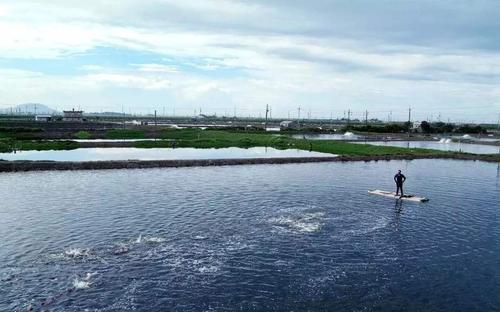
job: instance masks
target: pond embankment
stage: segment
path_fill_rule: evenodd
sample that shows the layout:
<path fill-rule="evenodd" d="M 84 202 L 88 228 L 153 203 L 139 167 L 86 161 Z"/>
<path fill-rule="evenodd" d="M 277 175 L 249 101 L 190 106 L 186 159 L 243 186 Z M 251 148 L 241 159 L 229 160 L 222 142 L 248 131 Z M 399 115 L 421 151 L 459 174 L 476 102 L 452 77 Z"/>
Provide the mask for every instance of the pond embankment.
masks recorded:
<path fill-rule="evenodd" d="M 270 164 L 287 164 L 300 163 L 323 162 L 372 161 L 406 160 L 421 159 L 431 159 L 435 158 L 444 159 L 473 160 L 492 162 L 499 162 L 498 157 L 487 155 L 461 154 L 451 154 L 449 155 L 434 156 L 426 155 L 377 155 L 365 156 L 357 155 L 325 157 L 297 157 L 275 158 L 254 158 L 232 159 L 162 160 L 128 160 L 106 161 L 4 161 L 0 161 L 0 172 L 44 171 L 51 170 L 88 170 L 121 169 L 157 168 L 186 167 L 220 166 L 243 165 Z"/>

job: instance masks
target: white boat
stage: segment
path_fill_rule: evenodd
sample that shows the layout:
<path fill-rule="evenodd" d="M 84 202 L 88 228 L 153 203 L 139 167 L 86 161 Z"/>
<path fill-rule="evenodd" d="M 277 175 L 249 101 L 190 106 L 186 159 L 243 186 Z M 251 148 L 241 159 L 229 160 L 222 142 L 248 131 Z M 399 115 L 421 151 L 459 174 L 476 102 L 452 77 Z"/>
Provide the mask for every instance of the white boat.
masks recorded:
<path fill-rule="evenodd" d="M 426 202 L 430 200 L 426 197 L 422 197 L 410 194 L 406 194 L 403 196 L 398 195 L 394 192 L 385 191 L 381 190 L 369 190 L 368 193 L 383 196 L 391 198 L 398 200 L 404 200 L 416 202 Z"/>

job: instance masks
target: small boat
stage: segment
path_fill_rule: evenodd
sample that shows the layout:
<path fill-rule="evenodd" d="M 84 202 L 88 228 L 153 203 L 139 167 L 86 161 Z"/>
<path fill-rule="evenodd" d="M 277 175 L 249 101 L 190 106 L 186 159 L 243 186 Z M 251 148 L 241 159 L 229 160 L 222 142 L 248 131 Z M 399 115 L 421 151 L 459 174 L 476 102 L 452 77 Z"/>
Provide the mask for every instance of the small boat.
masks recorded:
<path fill-rule="evenodd" d="M 404 200 L 416 202 L 426 202 L 430 200 L 426 197 L 422 197 L 410 194 L 406 194 L 402 196 L 398 195 L 394 192 L 385 191 L 381 190 L 369 190 L 368 192 L 371 194 L 379 195 L 391 198 L 398 200 Z"/>

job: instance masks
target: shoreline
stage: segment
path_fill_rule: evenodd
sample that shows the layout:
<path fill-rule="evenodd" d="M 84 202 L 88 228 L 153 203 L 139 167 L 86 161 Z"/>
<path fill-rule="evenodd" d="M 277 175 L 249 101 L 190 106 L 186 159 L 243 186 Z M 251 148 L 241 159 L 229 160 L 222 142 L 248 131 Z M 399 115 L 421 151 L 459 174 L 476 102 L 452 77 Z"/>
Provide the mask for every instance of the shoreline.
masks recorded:
<path fill-rule="evenodd" d="M 128 160 L 106 161 L 83 161 L 79 162 L 73 161 L 8 161 L 0 160 L 0 172 L 52 171 L 73 170 L 97 170 L 120 169 L 170 168 L 189 167 L 223 166 L 244 165 L 271 164 L 290 164 L 324 162 L 341 162 L 362 161 L 366 162 L 375 161 L 405 160 L 428 159 L 446 159 L 465 160 L 482 161 L 496 163 L 500 163 L 498 159 L 487 155 L 467 154 L 454 154 L 450 155 L 379 155 L 367 156 L 345 155 L 326 157 L 299 157 L 277 158 L 251 158 L 229 159 L 209 159 L 187 160 Z"/>

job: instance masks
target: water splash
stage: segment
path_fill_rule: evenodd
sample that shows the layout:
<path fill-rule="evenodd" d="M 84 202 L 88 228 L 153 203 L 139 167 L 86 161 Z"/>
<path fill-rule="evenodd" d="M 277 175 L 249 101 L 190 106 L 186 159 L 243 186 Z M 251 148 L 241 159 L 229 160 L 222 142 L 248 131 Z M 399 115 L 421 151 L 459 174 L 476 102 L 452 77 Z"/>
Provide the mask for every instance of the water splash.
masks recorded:
<path fill-rule="evenodd" d="M 89 251 L 88 249 L 80 248 L 70 248 L 64 252 L 64 255 L 71 258 L 75 258 L 84 257 L 89 255 Z"/>
<path fill-rule="evenodd" d="M 441 138 L 439 141 L 439 143 L 444 144 L 448 144 L 452 142 L 453 141 L 449 138 Z"/>
<path fill-rule="evenodd" d="M 98 273 L 94 272 L 92 273 L 87 273 L 85 277 L 81 279 L 77 278 L 76 277 L 73 281 L 73 288 L 76 289 L 86 289 L 90 287 L 92 283 L 90 279 Z"/>
<path fill-rule="evenodd" d="M 136 239 L 135 243 L 140 244 L 142 241 L 142 234 L 139 234 L 138 238 Z"/>
<path fill-rule="evenodd" d="M 161 237 L 155 236 L 144 236 L 143 238 L 142 234 L 140 234 L 135 241 L 136 244 L 145 243 L 161 243 L 166 241 L 166 239 Z"/>
<path fill-rule="evenodd" d="M 151 243 L 161 243 L 166 241 L 166 239 L 161 237 L 156 237 L 152 236 L 154 237 L 146 237 L 145 236 L 144 241 Z"/>

